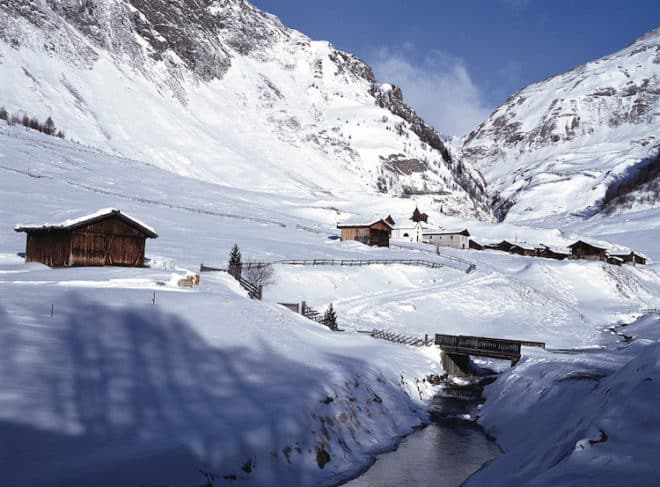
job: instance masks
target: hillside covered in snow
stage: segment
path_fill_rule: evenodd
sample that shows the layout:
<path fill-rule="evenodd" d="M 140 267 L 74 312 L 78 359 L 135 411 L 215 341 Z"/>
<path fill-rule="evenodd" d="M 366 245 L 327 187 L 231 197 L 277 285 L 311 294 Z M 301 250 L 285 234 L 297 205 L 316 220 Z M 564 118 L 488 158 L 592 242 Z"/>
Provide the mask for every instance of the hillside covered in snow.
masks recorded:
<path fill-rule="evenodd" d="M 50 115 L 67 136 L 90 146 L 154 164 L 177 173 L 242 188 L 288 192 L 332 191 L 338 193 L 378 192 L 400 195 L 431 194 L 433 203 L 449 214 L 489 217 L 483 181 L 479 173 L 448 152 L 439 135 L 404 103 L 401 91 L 393 85 L 378 83 L 370 67 L 355 57 L 337 50 L 327 42 L 312 40 L 242 0 L 167 1 L 153 0 L 31 1 L 11 0 L 0 3 L 0 104 L 12 113 L 25 113 L 43 120 Z"/>
<path fill-rule="evenodd" d="M 496 198 L 495 210 L 499 217 L 515 221 L 541 219 L 550 216 L 576 214 L 587 216 L 599 211 L 609 187 L 633 178 L 660 154 L 660 29 L 655 29 L 621 51 L 577 67 L 570 71 L 529 86 L 513 95 L 474 131 L 465 138 L 462 148 L 462 155 L 480 170 Z M 651 199 L 642 194 L 637 208 L 657 206 L 657 194 Z M 641 192 L 650 190 L 640 183 Z"/>

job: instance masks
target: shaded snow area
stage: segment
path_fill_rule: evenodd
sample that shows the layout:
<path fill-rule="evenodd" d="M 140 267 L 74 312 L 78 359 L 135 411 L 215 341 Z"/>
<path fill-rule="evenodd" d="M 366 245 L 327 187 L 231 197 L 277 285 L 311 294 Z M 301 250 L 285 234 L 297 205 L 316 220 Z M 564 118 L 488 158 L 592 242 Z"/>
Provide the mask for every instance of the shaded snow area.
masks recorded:
<path fill-rule="evenodd" d="M 656 451 L 657 425 L 653 411 L 657 318 L 648 318 L 620 330 L 638 338 L 625 345 L 609 327 L 634 321 L 645 308 L 660 308 L 659 250 L 648 237 L 618 243 L 635 247 L 642 241 L 651 265 L 614 267 L 599 262 L 547 260 L 488 251 L 446 250 L 439 255 L 425 245 L 383 249 L 328 238 L 339 215 L 412 212 L 411 201 L 368 196 L 345 199 L 329 192 L 316 194 L 241 190 L 182 177 L 143 163 L 112 156 L 68 142 L 0 125 L 0 286 L 0 435 L 11 447 L 0 454 L 1 485 L 60 486 L 168 485 L 186 487 L 204 484 L 204 471 L 217 475 L 216 486 L 235 478 L 235 485 L 333 485 L 363 470 L 373 454 L 389 447 L 428 417 L 426 410 L 434 389 L 425 378 L 442 372 L 436 347 L 413 347 L 377 340 L 357 330 L 386 329 L 417 337 L 443 332 L 546 341 L 549 350 L 526 349 L 522 362 L 487 389 L 480 421 L 494 434 L 506 453 L 472 480 L 492 484 L 494 479 L 559 479 L 583 466 L 584 472 L 623 471 L 616 463 L 653 471 L 640 450 Z M 13 232 L 15 224 L 69 220 L 108 207 L 117 208 L 154 228 L 160 237 L 147 241 L 148 268 L 48 268 L 39 264 L 24 264 L 25 234 Z M 396 264 L 359 267 L 275 265 L 275 284 L 264 287 L 264 301 L 253 300 L 225 273 L 202 273 L 200 286 L 181 288 L 175 283 L 201 264 L 223 267 L 234 242 L 240 246 L 244 260 L 317 259 L 422 259 L 447 265 L 436 269 Z M 578 225 L 571 229 L 461 222 L 429 212 L 435 223 L 446 227 L 465 226 L 491 239 L 511 237 L 564 245 L 576 232 L 591 236 L 622 232 L 603 225 Z M 332 301 L 343 333 L 333 332 L 276 304 L 303 301 L 321 311 Z M 621 228 L 655 228 L 655 213 L 642 220 L 621 223 Z M 509 366 L 482 359 L 480 365 L 505 370 Z M 477 266 L 472 272 L 451 258 L 463 258 Z M 608 441 L 589 445 L 603 430 Z M 647 429 L 655 434 L 639 438 L 634 433 Z M 325 233 L 302 231 L 298 225 Z"/>
<path fill-rule="evenodd" d="M 486 390 L 487 399 L 482 409 L 480 423 L 495 437 L 506 453 L 490 463 L 466 483 L 470 486 L 491 485 L 577 486 L 582 485 L 617 486 L 624 485 L 656 485 L 658 478 L 658 453 L 660 449 L 660 416 L 656 413 L 660 397 L 660 314 L 654 313 L 640 318 L 631 324 L 617 329 L 628 337 L 601 350 L 586 352 L 540 352 L 526 358 L 515 368 L 510 370 Z"/>

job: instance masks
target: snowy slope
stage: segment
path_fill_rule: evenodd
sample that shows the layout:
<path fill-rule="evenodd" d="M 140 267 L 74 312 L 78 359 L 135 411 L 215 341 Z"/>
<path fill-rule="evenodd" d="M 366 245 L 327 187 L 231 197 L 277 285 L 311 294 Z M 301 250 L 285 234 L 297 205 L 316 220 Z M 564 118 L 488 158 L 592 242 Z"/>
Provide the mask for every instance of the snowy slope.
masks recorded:
<path fill-rule="evenodd" d="M 12 0 L 0 3 L 0 103 L 13 113 L 20 111 L 44 119 L 50 115 L 67 136 L 91 146 L 155 164 L 176 173 L 241 188 L 304 192 L 326 189 L 337 193 L 387 192 L 396 194 L 430 192 L 447 213 L 489 217 L 481 175 L 450 155 L 437 133 L 404 104 L 401 91 L 389 84 L 378 84 L 370 68 L 357 58 L 337 50 L 327 42 L 312 40 L 242 0 L 163 2 L 159 0 L 63 1 L 28 2 Z"/>
<path fill-rule="evenodd" d="M 425 402 L 434 393 L 425 376 L 441 371 L 436 348 L 413 348 L 375 340 L 355 330 L 374 327 L 387 328 L 418 337 L 442 331 L 545 340 L 550 347 L 597 348 L 613 343 L 609 325 L 634 319 L 643 308 L 660 307 L 659 265 L 614 267 L 594 262 L 561 262 L 488 252 L 446 251 L 478 264 L 470 274 L 449 267 L 438 269 L 380 265 L 360 268 L 276 266 L 275 284 L 264 289 L 264 302 L 251 302 L 235 282 L 223 275 L 203 274 L 201 285 L 191 290 L 175 287 L 176 277 L 197 269 L 200 262 L 223 266 L 232 244 L 239 243 L 245 259 L 318 258 L 421 258 L 443 262 L 443 257 L 416 250 L 370 248 L 354 242 L 342 242 L 296 228 L 297 224 L 330 230 L 337 210 L 348 213 L 408 204 L 409 200 L 380 201 L 308 197 L 284 198 L 277 192 L 250 192 L 184 177 L 137 161 L 120 158 L 31 131 L 0 125 L 0 329 L 2 389 L 0 396 L 0 431 L 14 446 L 0 454 L 0 467 L 11 485 L 195 485 L 203 483 L 199 469 L 220 475 L 236 475 L 240 485 L 271 485 L 274 477 L 284 485 L 330 485 L 365 467 L 371 453 L 381 450 L 426 418 Z M 105 207 L 117 207 L 154 228 L 160 237 L 146 244 L 150 268 L 88 268 L 50 269 L 38 264 L 25 264 L 16 254 L 24 249 L 25 235 L 14 232 L 14 225 L 71 219 Z M 344 333 L 333 333 L 275 304 L 304 300 L 320 310 L 333 301 Z M 500 230 L 539 240 L 564 239 L 557 231 L 506 224 Z M 483 224 L 475 230 L 495 236 L 500 226 Z M 524 354 L 545 364 L 545 352 L 530 350 Z M 320 468 L 323 452 L 328 453 L 331 461 Z"/>
<path fill-rule="evenodd" d="M 660 399 L 660 348 L 659 333 L 660 317 L 657 313 L 642 317 L 618 329 L 628 337 L 602 350 L 541 353 L 507 372 L 487 390 L 487 400 L 480 414 L 482 424 L 496 437 L 507 453 L 488 464 L 465 484 L 471 486 L 490 486 L 527 485 L 539 486 L 628 485 L 655 485 L 658 479 L 657 464 L 659 418 L 656 405 Z"/>
<path fill-rule="evenodd" d="M 507 102 L 495 110 L 491 117 L 466 137 L 462 149 L 464 156 L 480 170 L 488 182 L 490 191 L 498 196 L 498 214 L 514 221 L 538 219 L 553 215 L 565 215 L 591 209 L 602 199 L 609 184 L 626 175 L 638 164 L 660 153 L 660 29 L 656 29 L 619 52 L 577 67 L 570 71 L 532 85 L 511 96 Z"/>

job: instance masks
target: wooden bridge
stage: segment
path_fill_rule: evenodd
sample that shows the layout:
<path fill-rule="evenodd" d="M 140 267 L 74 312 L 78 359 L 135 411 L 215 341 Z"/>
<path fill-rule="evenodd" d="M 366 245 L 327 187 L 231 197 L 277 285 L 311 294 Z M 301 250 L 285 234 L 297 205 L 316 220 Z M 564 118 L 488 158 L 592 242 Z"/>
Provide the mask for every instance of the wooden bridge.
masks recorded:
<path fill-rule="evenodd" d="M 470 367 L 469 356 L 471 355 L 510 360 L 513 367 L 520 359 L 522 346 L 545 348 L 545 343 L 538 342 L 482 337 L 457 335 L 435 334 L 435 344 L 439 346 L 442 353 L 442 364 L 446 372 L 451 375 L 470 375 Z"/>

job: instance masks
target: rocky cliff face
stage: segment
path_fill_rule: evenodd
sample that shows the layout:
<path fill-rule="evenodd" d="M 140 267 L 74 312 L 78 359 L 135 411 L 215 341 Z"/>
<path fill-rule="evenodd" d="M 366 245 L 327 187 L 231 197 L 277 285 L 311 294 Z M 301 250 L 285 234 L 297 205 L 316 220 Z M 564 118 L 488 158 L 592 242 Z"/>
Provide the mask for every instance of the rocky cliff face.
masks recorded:
<path fill-rule="evenodd" d="M 530 219 L 556 214 L 595 212 L 609 185 L 629 172 L 637 164 L 660 151 L 660 29 L 656 29 L 621 51 L 575 68 L 568 72 L 532 85 L 513 95 L 476 130 L 467 136 L 462 147 L 463 156 L 480 170 L 495 194 L 498 213 L 511 219 Z"/>
<path fill-rule="evenodd" d="M 278 19 L 241 0 L 7 0 L 0 5 L 0 102 L 12 111 L 22 110 L 43 118 L 50 114 L 67 135 L 88 145 L 150 162 L 179 173 L 241 187 L 288 190 L 374 191 L 399 195 L 430 194 L 447 212 L 488 218 L 489 214 L 483 180 L 478 172 L 451 155 L 436 132 L 405 104 L 399 88 L 377 82 L 371 69 L 357 58 L 284 26 Z"/>

